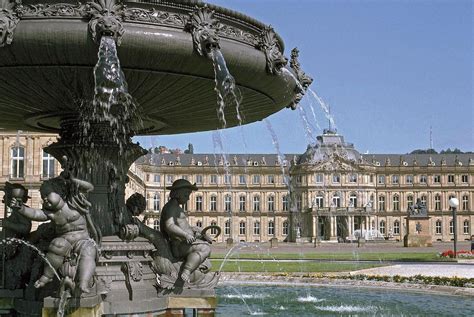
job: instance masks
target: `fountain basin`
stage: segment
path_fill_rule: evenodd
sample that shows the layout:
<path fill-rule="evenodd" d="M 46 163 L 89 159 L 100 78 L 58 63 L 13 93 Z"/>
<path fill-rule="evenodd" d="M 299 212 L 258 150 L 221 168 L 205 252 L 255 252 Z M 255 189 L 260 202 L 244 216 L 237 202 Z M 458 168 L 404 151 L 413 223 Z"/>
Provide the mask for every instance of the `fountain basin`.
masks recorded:
<path fill-rule="evenodd" d="M 0 48 L 0 125 L 7 130 L 23 129 L 33 131 L 59 132 L 61 120 L 77 116 L 81 102 L 92 99 L 94 92 L 93 68 L 97 60 L 97 47 L 88 30 L 88 18 L 84 16 L 84 6 L 75 2 L 65 3 L 38 1 L 23 1 L 23 12 L 14 32 L 12 44 Z M 190 32 L 184 29 L 190 13 L 196 9 L 196 2 L 170 3 L 155 3 L 127 2 L 122 24 L 125 30 L 118 52 L 131 94 L 139 104 L 138 108 L 143 118 L 144 123 L 138 134 L 171 134 L 209 130 L 221 127 L 216 111 L 216 97 L 212 60 L 196 53 Z M 242 94 L 241 112 L 245 124 L 260 120 L 291 104 L 295 93 L 296 82 L 289 73 L 271 74 L 266 70 L 266 54 L 255 46 L 265 26 L 257 21 L 235 12 L 209 5 L 220 24 L 219 38 L 221 50 Z M 225 113 L 228 127 L 238 125 L 236 110 L 227 106 Z M 277 36 L 278 45 L 283 48 L 282 40 Z"/>

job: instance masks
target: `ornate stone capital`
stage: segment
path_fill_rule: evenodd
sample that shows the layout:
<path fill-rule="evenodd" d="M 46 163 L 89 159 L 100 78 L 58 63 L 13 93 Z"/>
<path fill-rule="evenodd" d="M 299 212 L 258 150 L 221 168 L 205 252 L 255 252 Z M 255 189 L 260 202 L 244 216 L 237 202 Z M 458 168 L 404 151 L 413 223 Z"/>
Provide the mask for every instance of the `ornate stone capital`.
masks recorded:
<path fill-rule="evenodd" d="M 205 6 L 201 7 L 197 7 L 195 11 L 190 13 L 190 17 L 184 29 L 193 34 L 192 35 L 194 48 L 199 55 L 208 57 L 212 49 L 216 49 L 220 48 L 218 32 L 219 32 L 219 22 L 214 17 L 214 11 Z"/>
<path fill-rule="evenodd" d="M 12 43 L 13 39 L 13 34 L 15 29 L 17 25 L 20 20 L 20 16 L 21 2 L 20 0 L 12 1 L 14 0 L 0 0 L 0 47 L 3 47 Z"/>
<path fill-rule="evenodd" d="M 290 68 L 295 72 L 295 77 L 298 82 L 295 88 L 295 92 L 296 94 L 294 98 L 292 103 L 287 107 L 295 110 L 298 104 L 301 100 L 305 94 L 307 90 L 313 81 L 313 79 L 304 72 L 301 68 L 300 64 L 298 60 L 299 55 L 299 51 L 296 47 L 291 51 Z"/>
<path fill-rule="evenodd" d="M 282 49 L 278 40 L 276 34 L 271 26 L 267 26 L 260 35 L 256 47 L 265 53 L 266 59 L 266 64 L 267 72 L 271 74 L 280 74 L 282 68 L 287 64 L 288 60 L 283 54 Z"/>
<path fill-rule="evenodd" d="M 100 38 L 105 35 L 113 37 L 118 45 L 120 45 L 122 37 L 125 31 L 122 23 L 125 13 L 125 7 L 120 0 L 94 0 L 94 2 L 88 2 L 86 8 L 86 16 L 90 17 L 89 28 L 92 38 L 96 43 L 100 43 Z"/>

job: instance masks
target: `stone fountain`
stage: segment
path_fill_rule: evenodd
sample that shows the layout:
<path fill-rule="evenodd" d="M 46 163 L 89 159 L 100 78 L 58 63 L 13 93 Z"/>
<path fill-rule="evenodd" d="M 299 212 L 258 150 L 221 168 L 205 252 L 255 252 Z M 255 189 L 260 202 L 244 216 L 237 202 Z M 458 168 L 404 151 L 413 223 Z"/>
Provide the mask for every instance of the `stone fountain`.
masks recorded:
<path fill-rule="evenodd" d="M 25 204 L 27 199 L 24 192 L 12 190 L 4 200 L 20 213 L 17 217 L 52 219 L 53 225 L 44 225 L 34 234 L 27 232 L 11 235 L 11 239 L 24 238 L 42 246 L 46 258 L 54 261 L 54 252 L 62 256 L 65 262 L 57 264 L 59 281 L 53 277 L 50 283 L 33 288 L 31 268 L 27 273 L 31 280 L 11 284 L 0 292 L 6 304 L 1 309 L 21 315 L 57 314 L 104 315 L 133 314 L 182 314 L 185 308 L 195 309 L 198 314 L 213 315 L 216 302 L 213 289 L 218 279 L 215 273 L 203 271 L 203 275 L 184 278 L 177 273 L 183 260 L 166 254 L 170 252 L 164 233 L 144 227 L 136 217 L 144 208 L 144 198 L 136 194 L 125 203 L 125 189 L 128 167 L 146 151 L 130 140 L 135 135 L 173 134 L 222 128 L 222 117 L 228 127 L 260 120 L 286 107 L 294 109 L 313 80 L 301 70 L 297 49 L 293 50 L 290 64 L 284 54 L 284 42 L 272 28 L 242 14 L 195 0 L 167 1 L 137 1 L 97 0 L 90 2 L 43 0 L 0 0 L 0 127 L 11 131 L 22 130 L 59 133 L 59 141 L 45 149 L 61 162 L 63 170 L 60 176 L 42 185 L 42 195 L 49 198 L 58 182 L 66 193 L 61 196 L 81 224 L 70 229 L 51 215 L 51 209 L 32 211 Z M 218 73 L 213 70 L 213 63 L 224 62 L 232 74 L 231 88 L 239 91 L 238 107 L 225 107 L 216 101 Z M 87 237 L 68 240 L 73 245 L 68 252 L 51 251 L 56 240 L 79 228 L 88 233 Z M 76 271 L 82 264 L 81 259 L 88 256 L 96 263 L 87 268 L 94 272 L 90 281 L 77 280 Z M 16 250 L 21 254 L 6 256 L 5 267 L 26 259 L 38 267 L 38 261 L 25 250 Z M 164 270 L 168 264 L 177 268 L 177 272 Z M 207 235 L 203 232 L 197 234 L 205 240 Z"/>

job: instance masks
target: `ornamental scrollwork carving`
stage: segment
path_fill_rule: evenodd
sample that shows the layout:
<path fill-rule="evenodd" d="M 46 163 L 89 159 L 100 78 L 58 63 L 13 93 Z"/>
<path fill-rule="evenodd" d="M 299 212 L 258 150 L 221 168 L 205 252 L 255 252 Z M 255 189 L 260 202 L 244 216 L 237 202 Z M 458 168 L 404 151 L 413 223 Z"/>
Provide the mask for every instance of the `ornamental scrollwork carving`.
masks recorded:
<path fill-rule="evenodd" d="M 179 27 L 184 27 L 186 23 L 186 17 L 184 14 L 172 13 L 164 11 L 160 11 L 153 8 L 148 10 L 141 8 L 125 8 L 125 20 L 130 21 L 145 22 L 147 23 L 163 25 Z"/>
<path fill-rule="evenodd" d="M 194 48 L 199 55 L 208 57 L 210 53 L 213 49 L 218 49 L 220 48 L 218 32 L 220 27 L 218 21 L 214 17 L 214 11 L 205 6 L 201 7 L 198 7 L 194 12 L 190 13 L 189 21 L 186 24 L 185 29 L 192 34 Z"/>
<path fill-rule="evenodd" d="M 20 20 L 21 15 L 19 10 L 21 9 L 21 1 L 0 0 L 0 47 L 5 47 L 3 46 L 10 45 L 13 41 L 13 34 L 15 29 L 17 25 Z"/>
<path fill-rule="evenodd" d="M 78 4 L 59 3 L 55 4 L 34 4 L 22 6 L 20 10 L 22 18 L 37 17 L 65 17 L 63 16 L 72 17 L 81 17 L 84 15 L 85 5 L 80 3 Z"/>
<path fill-rule="evenodd" d="M 266 68 L 268 73 L 276 75 L 281 73 L 281 69 L 287 64 L 288 60 L 283 54 L 281 46 L 277 38 L 276 34 L 271 26 L 264 28 L 256 45 L 257 48 L 265 53 L 266 59 Z"/>
<path fill-rule="evenodd" d="M 299 54 L 299 50 L 295 47 L 291 52 L 290 67 L 294 72 L 296 76 L 297 84 L 295 88 L 295 95 L 291 104 L 286 108 L 292 108 L 290 109 L 295 110 L 298 104 L 301 100 L 305 94 L 307 90 L 313 81 L 313 79 L 304 72 L 301 68 L 301 66 L 298 60 Z"/>
<path fill-rule="evenodd" d="M 125 7 L 121 2 L 114 0 L 96 0 L 93 2 L 88 2 L 86 10 L 87 14 L 90 18 L 89 25 L 89 30 L 94 41 L 94 42 L 99 43 L 102 36 L 109 36 L 113 37 L 118 45 L 120 45 L 124 31 L 125 31 L 122 22 L 125 15 Z"/>

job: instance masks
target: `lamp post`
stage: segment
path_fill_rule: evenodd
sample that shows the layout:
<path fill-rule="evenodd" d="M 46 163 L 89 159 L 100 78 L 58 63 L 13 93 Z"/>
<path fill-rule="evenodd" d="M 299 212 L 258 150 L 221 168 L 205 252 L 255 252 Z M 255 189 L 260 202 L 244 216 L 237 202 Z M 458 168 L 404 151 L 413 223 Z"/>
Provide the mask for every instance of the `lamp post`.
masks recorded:
<path fill-rule="evenodd" d="M 449 206 L 453 208 L 453 220 L 454 240 L 454 258 L 458 257 L 457 256 L 457 208 L 459 205 L 459 201 L 457 198 L 453 197 L 454 198 L 449 199 Z"/>

